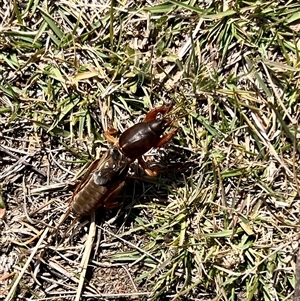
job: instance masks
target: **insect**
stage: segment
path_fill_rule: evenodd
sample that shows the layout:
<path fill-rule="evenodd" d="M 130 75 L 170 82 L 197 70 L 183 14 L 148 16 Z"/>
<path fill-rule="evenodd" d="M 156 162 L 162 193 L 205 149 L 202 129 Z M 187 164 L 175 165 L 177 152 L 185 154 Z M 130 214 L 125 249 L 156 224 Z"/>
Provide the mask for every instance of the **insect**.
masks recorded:
<path fill-rule="evenodd" d="M 107 140 L 114 145 L 107 151 L 102 158 L 94 161 L 90 166 L 83 179 L 74 192 L 70 200 L 70 208 L 73 213 L 78 216 L 88 215 L 93 213 L 102 205 L 108 209 L 118 206 L 114 200 L 120 193 L 125 184 L 125 180 L 130 164 L 137 159 L 145 171 L 150 176 L 156 176 L 158 172 L 148 168 L 142 156 L 153 147 L 161 147 L 173 138 L 179 129 L 175 129 L 166 134 L 163 133 L 172 125 L 173 121 L 167 114 L 173 106 L 169 105 L 155 108 L 148 113 L 143 121 L 134 125 L 123 132 L 118 139 L 113 136 L 118 131 L 111 129 L 104 133 Z"/>

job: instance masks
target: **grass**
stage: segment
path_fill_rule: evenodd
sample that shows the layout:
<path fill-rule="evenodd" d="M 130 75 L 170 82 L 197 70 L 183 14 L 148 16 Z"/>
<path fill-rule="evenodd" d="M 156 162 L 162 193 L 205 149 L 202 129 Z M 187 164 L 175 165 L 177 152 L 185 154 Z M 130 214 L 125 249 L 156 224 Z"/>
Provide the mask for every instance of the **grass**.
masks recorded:
<path fill-rule="evenodd" d="M 7 300 L 74 300 L 99 299 L 184 300 L 292 300 L 295 287 L 296 253 L 299 247 L 299 103 L 299 4 L 292 1 L 142 1 L 29 1 L 25 3 L 4 0 L 1 8 L 0 35 L 0 180 L 1 217 L 5 207 L 6 215 L 1 219 L 0 294 Z M 172 142 L 160 150 L 151 152 L 152 159 L 161 166 L 162 172 L 158 178 L 148 178 L 136 165 L 132 166 L 124 193 L 118 198 L 122 208 L 106 212 L 99 210 L 95 217 L 83 219 L 72 226 L 73 216 L 67 219 L 52 240 L 46 239 L 48 231 L 57 224 L 67 209 L 69 199 L 78 179 L 87 168 L 87 164 L 109 147 L 102 133 L 112 125 L 122 131 L 136 123 L 153 107 L 170 102 L 180 108 L 178 124 L 180 130 Z M 70 235 L 63 241 L 62 237 L 71 226 Z"/>

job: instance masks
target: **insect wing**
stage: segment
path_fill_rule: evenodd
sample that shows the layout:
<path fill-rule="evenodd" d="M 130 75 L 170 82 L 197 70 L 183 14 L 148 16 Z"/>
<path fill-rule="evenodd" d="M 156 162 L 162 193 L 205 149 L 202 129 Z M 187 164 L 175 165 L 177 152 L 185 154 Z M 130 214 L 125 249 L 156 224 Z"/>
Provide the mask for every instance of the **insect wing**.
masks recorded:
<path fill-rule="evenodd" d="M 85 187 L 90 180 L 93 174 L 93 171 L 99 169 L 102 165 L 105 160 L 106 160 L 108 153 L 106 153 L 99 159 L 97 159 L 91 163 L 88 169 L 85 173 L 81 181 L 77 186 L 73 193 L 72 198 L 71 196 L 70 202 L 71 202 L 74 196 L 81 190 Z"/>
<path fill-rule="evenodd" d="M 117 150 L 115 149 L 111 149 L 107 158 L 101 165 L 98 169 L 94 171 L 93 176 L 95 184 L 101 186 L 106 186 L 110 185 L 116 181 L 118 181 L 127 173 L 129 165 L 129 161 L 128 160 L 124 160 L 124 156 Z"/>
<path fill-rule="evenodd" d="M 99 185 L 100 186 L 105 186 L 109 184 L 113 181 L 115 177 L 119 175 L 119 173 L 113 168 L 104 168 L 100 170 L 96 170 L 93 175 L 95 184 Z"/>

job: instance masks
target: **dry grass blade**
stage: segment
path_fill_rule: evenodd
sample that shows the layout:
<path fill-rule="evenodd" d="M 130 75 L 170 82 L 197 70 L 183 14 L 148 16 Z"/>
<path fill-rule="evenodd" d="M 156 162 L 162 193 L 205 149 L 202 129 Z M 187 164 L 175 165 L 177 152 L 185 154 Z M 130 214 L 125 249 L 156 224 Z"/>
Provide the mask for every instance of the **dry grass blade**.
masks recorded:
<path fill-rule="evenodd" d="M 88 263 L 90 259 L 90 256 L 93 244 L 96 231 L 95 218 L 95 214 L 93 214 L 91 220 L 89 232 L 88 237 L 85 244 L 85 249 L 80 266 L 82 270 L 80 274 L 80 278 L 77 290 L 76 295 L 75 301 L 77 301 L 81 300 L 81 296 L 82 290 L 84 284 Z"/>

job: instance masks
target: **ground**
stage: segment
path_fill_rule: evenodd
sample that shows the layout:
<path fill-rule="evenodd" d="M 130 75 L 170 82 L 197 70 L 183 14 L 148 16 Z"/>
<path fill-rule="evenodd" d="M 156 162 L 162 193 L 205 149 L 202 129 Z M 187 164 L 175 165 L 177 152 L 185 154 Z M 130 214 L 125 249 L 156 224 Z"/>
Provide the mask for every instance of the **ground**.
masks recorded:
<path fill-rule="evenodd" d="M 292 1 L 122 1 L 4 1 L 0 9 L 0 294 L 4 300 L 262 300 L 290 300 L 300 298 L 300 286 L 296 282 L 300 269 L 296 259 L 299 246 L 299 103 L 299 4 Z M 113 146 L 104 138 L 104 132 L 114 126 L 121 133 L 142 120 L 152 108 L 172 103 L 173 107 L 169 115 L 173 122 L 170 130 L 178 128 L 176 136 L 163 147 L 151 149 L 144 157 L 147 165 L 160 171 L 158 177 L 149 177 L 136 161 L 131 164 L 125 180 L 125 187 L 115 201 L 120 205 L 112 210 L 101 207 L 90 216 L 78 217 L 69 211 L 72 197 L 89 166 L 96 158 L 100 158 Z"/>

